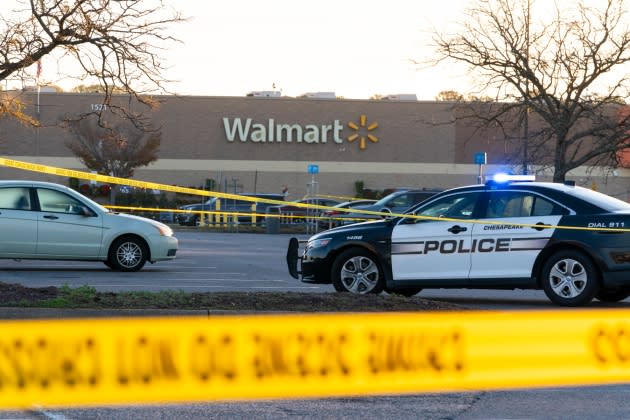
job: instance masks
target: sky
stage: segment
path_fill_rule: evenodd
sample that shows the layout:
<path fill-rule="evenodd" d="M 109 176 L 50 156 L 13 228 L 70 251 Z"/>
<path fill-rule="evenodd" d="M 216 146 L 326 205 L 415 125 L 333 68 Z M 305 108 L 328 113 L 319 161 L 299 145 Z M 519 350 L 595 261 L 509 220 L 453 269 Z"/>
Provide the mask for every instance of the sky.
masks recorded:
<path fill-rule="evenodd" d="M 163 77 L 175 81 L 167 85 L 169 92 L 186 95 L 219 96 L 243 96 L 252 91 L 278 90 L 284 96 L 296 96 L 309 92 L 334 92 L 338 96 L 353 99 L 364 99 L 376 94 L 416 94 L 419 99 L 433 100 L 441 90 L 467 91 L 468 83 L 464 68 L 448 65 L 430 67 L 423 63 L 435 55 L 429 46 L 434 28 L 445 28 L 457 21 L 458 13 L 463 10 L 467 0 L 320 0 L 316 1 L 298 0 L 163 0 L 166 5 L 180 12 L 190 20 L 172 26 L 172 35 L 183 42 L 171 45 L 159 54 L 168 69 Z M 42 62 L 41 82 L 60 86 L 66 90 L 84 82 L 74 79 L 60 79 L 56 71 L 62 66 L 67 69 L 68 63 L 60 64 L 52 57 L 45 57 Z"/>
<path fill-rule="evenodd" d="M 477 93 L 473 79 L 462 64 L 452 62 L 435 65 L 428 64 L 437 56 L 431 39 L 436 32 L 455 33 L 465 19 L 464 13 L 470 2 L 466 0 L 233 0 L 163 0 L 167 6 L 181 12 L 188 21 L 171 26 L 172 35 L 182 43 L 168 45 L 159 55 L 167 69 L 163 77 L 174 81 L 166 86 L 169 92 L 185 95 L 220 96 L 243 96 L 252 91 L 281 91 L 282 96 L 298 96 L 308 92 L 335 92 L 336 96 L 352 99 L 365 99 L 374 95 L 415 94 L 419 100 L 433 100 L 441 91 L 452 90 L 465 94 Z M 81 82 L 75 79 L 59 79 L 56 69 L 67 64 L 59 64 L 52 56 L 43 59 L 42 81 L 69 90 Z M 531 0 L 533 9 L 544 16 L 546 6 L 555 4 L 546 0 Z M 559 4 L 574 5 L 577 0 L 555 0 Z M 588 3 L 602 0 L 584 0 Z"/>
<path fill-rule="evenodd" d="M 413 63 L 425 61 L 434 54 L 429 46 L 433 28 L 443 28 L 455 19 L 467 2 L 463 0 L 322 0 L 314 1 L 270 0 L 266 1 L 252 0 L 208 1 L 204 0 L 167 0 L 172 6 L 191 19 L 188 23 L 177 25 L 175 34 L 184 44 L 168 53 L 170 67 L 167 77 L 180 81 L 171 85 L 177 93 L 225 96 L 241 96 L 251 91 L 280 90 L 285 96 L 295 96 L 310 92 L 335 92 L 338 96 L 361 99 L 377 94 L 415 94 L 422 99 L 433 99 L 441 90 L 457 90 L 466 84 L 465 69 L 459 68 L 459 74 L 450 66 L 429 67 Z"/>

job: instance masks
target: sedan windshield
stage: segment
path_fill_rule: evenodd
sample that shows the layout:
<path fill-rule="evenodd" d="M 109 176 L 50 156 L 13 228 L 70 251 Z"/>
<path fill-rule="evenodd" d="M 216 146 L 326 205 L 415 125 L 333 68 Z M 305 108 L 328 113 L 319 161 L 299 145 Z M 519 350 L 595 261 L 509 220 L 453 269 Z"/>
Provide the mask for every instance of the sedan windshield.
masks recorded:
<path fill-rule="evenodd" d="M 94 207 L 98 208 L 101 212 L 108 213 L 113 213 L 113 211 L 96 202 L 88 197 L 81 195 L 81 199 L 85 202 L 91 207 L 94 208 Z"/>

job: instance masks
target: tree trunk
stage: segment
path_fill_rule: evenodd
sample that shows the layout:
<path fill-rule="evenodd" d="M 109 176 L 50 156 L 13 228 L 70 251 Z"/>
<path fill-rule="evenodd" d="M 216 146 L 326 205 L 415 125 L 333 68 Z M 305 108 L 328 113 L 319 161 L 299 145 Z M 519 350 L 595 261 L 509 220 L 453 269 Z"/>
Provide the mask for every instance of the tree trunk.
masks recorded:
<path fill-rule="evenodd" d="M 554 171 L 553 178 L 553 182 L 562 183 L 566 182 L 565 181 L 566 176 L 566 172 L 563 168 L 563 170 L 560 170 L 556 167 Z"/>
<path fill-rule="evenodd" d="M 566 149 L 567 147 L 565 140 L 566 138 L 566 132 L 561 134 L 557 134 L 555 151 L 554 156 L 554 167 L 553 182 L 557 182 L 564 183 L 566 175 L 568 171 L 567 166 L 567 162 L 565 162 Z"/>

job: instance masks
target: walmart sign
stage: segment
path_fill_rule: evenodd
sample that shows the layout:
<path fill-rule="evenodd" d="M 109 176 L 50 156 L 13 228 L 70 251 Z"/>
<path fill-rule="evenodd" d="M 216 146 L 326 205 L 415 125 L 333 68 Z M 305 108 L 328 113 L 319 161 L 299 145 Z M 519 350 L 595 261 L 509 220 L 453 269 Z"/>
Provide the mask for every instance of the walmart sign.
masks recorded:
<path fill-rule="evenodd" d="M 311 143 L 311 144 L 332 142 L 340 144 L 343 143 L 341 133 L 343 126 L 340 120 L 335 120 L 330 124 L 317 125 L 313 124 L 294 124 L 276 123 L 273 118 L 268 119 L 265 123 L 256 122 L 251 118 L 247 118 L 243 119 L 239 118 L 223 118 L 223 124 L 226 138 L 228 142 L 238 141 L 243 142 L 266 143 Z"/>

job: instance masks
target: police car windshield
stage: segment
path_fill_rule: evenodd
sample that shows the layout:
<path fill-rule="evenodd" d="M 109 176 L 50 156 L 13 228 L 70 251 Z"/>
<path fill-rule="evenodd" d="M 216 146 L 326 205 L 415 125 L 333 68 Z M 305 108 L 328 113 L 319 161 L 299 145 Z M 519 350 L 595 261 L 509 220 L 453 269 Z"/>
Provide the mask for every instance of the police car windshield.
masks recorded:
<path fill-rule="evenodd" d="M 616 211 L 630 211 L 630 203 L 625 202 L 616 198 L 596 191 L 577 186 L 575 187 L 571 187 L 565 190 L 566 193 L 591 203 L 607 211 L 613 212 Z"/>

